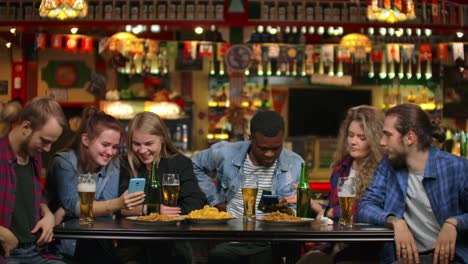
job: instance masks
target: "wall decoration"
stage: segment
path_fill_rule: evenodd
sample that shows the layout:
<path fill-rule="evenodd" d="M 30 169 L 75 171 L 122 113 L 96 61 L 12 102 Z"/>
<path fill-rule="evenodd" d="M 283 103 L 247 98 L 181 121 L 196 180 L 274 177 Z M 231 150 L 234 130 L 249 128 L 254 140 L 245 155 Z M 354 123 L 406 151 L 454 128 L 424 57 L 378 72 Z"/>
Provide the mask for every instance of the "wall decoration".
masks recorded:
<path fill-rule="evenodd" d="M 91 78 L 91 70 L 84 62 L 80 61 L 56 61 L 52 60 L 41 70 L 42 80 L 48 84 L 49 88 L 83 88 L 86 82 L 88 82 Z"/>

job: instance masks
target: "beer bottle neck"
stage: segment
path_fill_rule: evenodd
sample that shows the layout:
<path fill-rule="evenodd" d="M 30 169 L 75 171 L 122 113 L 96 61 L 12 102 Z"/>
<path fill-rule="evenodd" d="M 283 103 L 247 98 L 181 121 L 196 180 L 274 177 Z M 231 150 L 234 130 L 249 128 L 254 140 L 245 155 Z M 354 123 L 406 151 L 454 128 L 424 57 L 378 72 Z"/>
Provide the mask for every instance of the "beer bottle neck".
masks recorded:
<path fill-rule="evenodd" d="M 303 188 L 307 188 L 309 186 L 308 184 L 308 180 L 307 169 L 305 165 L 303 163 L 301 170 L 301 174 L 300 178 L 299 187 Z"/>

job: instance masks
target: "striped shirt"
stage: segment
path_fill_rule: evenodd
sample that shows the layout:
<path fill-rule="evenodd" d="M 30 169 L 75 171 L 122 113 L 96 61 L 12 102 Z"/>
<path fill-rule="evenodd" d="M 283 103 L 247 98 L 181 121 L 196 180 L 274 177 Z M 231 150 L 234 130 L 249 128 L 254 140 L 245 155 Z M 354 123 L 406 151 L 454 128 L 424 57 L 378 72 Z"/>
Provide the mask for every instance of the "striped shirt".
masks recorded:
<path fill-rule="evenodd" d="M 242 174 L 244 175 L 246 183 L 250 183 L 254 184 L 256 180 L 258 183 L 258 190 L 256 200 L 256 218 L 261 217 L 266 215 L 266 213 L 258 209 L 258 205 L 263 192 L 264 191 L 272 192 L 272 180 L 274 171 L 276 167 L 277 159 L 271 167 L 258 166 L 254 165 L 250 159 L 249 155 L 247 155 L 242 167 Z M 243 207 L 242 190 L 243 189 L 239 188 L 233 198 L 229 203 L 227 207 L 227 211 L 232 215 L 241 219 L 243 215 Z"/>

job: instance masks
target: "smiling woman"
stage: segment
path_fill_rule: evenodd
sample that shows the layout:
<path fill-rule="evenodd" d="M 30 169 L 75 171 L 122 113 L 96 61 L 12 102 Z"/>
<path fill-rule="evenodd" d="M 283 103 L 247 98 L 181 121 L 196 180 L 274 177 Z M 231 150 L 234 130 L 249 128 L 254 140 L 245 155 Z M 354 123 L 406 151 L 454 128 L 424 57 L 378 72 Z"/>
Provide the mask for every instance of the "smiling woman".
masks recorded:
<path fill-rule="evenodd" d="M 93 215 L 97 218 L 112 218 L 112 213 L 123 208 L 132 208 L 143 202 L 143 197 L 134 199 L 138 194 L 126 194 L 118 195 L 119 171 L 119 164 L 115 157 L 117 153 L 117 148 L 120 144 L 123 131 L 118 120 L 92 107 L 84 109 L 81 125 L 74 138 L 65 150 L 56 154 L 48 170 L 46 182 L 46 190 L 48 194 L 51 208 L 55 213 L 56 223 L 61 223 L 66 211 L 68 217 L 80 217 L 80 211 L 78 189 L 78 174 L 85 173 L 92 173 L 97 175 L 96 191 L 92 209 Z M 104 257 L 115 258 L 114 254 L 108 250 L 114 248 L 105 241 L 77 241 L 61 241 L 57 246 L 59 251 L 65 256 L 78 258 L 82 261 L 88 263 L 85 257 L 103 254 L 92 251 L 98 250 L 110 253 Z"/>

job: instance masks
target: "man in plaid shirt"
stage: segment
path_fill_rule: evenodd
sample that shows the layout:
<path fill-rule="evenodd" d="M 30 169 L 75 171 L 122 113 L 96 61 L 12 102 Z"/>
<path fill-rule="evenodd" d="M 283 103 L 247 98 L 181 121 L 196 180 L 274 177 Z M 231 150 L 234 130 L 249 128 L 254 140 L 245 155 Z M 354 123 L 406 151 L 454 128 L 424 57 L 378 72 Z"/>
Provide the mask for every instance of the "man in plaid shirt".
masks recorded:
<path fill-rule="evenodd" d="M 45 245 L 53 240 L 54 216 L 47 206 L 42 196 L 41 175 L 41 167 L 40 152 L 49 151 L 52 143 L 57 140 L 66 124 L 66 120 L 60 105 L 52 99 L 47 97 L 37 97 L 26 104 L 20 117 L 19 124 L 12 129 L 7 135 L 0 139 L 0 263 L 63 263 L 44 253 Z"/>
<path fill-rule="evenodd" d="M 360 221 L 381 225 L 385 224 L 394 230 L 395 236 L 395 242 L 386 246 L 388 260 L 383 258 L 383 262 L 391 262 L 396 259 L 404 263 L 468 263 L 468 160 L 439 150 L 431 146 L 433 135 L 442 134 L 438 128 L 432 124 L 427 114 L 418 106 L 410 104 L 402 104 L 387 110 L 383 131 L 383 136 L 380 143 L 386 152 L 386 156 L 380 163 L 377 169 L 373 180 L 360 203 L 358 217 Z"/>

